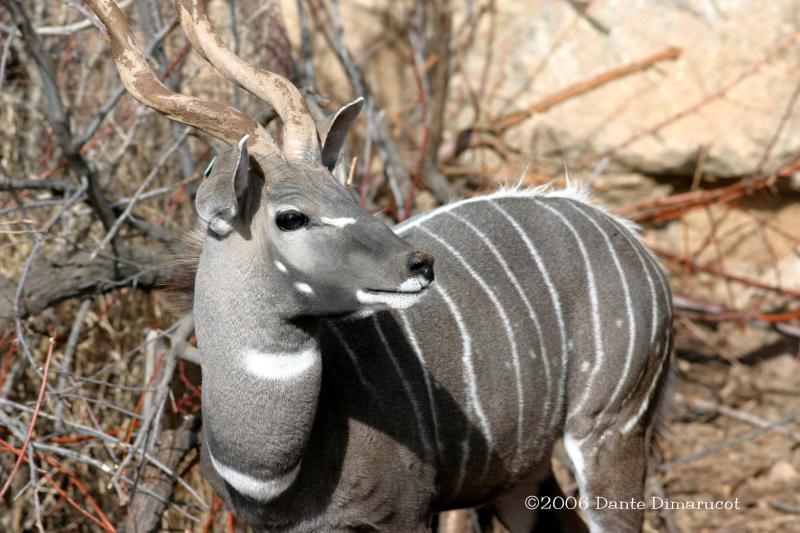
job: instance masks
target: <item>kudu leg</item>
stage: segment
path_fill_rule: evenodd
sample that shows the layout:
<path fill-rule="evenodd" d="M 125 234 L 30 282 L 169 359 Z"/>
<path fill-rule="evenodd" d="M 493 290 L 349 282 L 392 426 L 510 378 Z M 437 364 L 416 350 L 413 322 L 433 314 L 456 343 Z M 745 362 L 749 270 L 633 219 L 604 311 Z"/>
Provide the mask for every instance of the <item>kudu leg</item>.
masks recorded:
<path fill-rule="evenodd" d="M 591 533 L 610 532 L 641 532 L 645 513 L 644 488 L 646 475 L 647 451 L 645 432 L 635 431 L 628 435 L 624 435 L 615 428 L 606 433 L 604 440 L 598 435 L 590 435 L 580 440 L 571 439 L 568 435 L 565 439 L 565 448 L 574 468 L 586 516 Z"/>

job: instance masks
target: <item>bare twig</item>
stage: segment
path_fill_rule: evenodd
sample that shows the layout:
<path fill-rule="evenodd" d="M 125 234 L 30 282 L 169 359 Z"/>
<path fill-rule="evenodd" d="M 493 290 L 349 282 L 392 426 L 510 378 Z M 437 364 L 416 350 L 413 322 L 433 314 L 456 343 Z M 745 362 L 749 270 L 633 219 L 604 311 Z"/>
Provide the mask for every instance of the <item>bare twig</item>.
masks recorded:
<path fill-rule="evenodd" d="M 197 506 L 203 510 L 207 510 L 207 505 L 201 496 L 189 484 L 150 453 L 139 450 L 130 451 L 141 457 L 175 481 L 197 501 Z M 49 450 L 79 459 L 109 475 L 117 475 L 117 471 L 113 466 L 100 462 L 93 458 L 84 457 L 71 450 L 60 449 L 34 440 L 31 445 L 35 447 Z M 64 420 L 65 425 L 72 427 L 84 434 L 105 442 L 131 449 L 130 445 L 113 436 L 70 420 Z M 0 399 L 0 406 L 6 406 L 22 412 L 32 412 L 33 409 L 13 401 Z M 55 416 L 40 412 L 38 417 L 55 421 Z M 7 417 L 0 410 L 0 420 L 7 424 L 11 419 Z M 133 480 L 120 475 L 119 478 L 130 485 L 134 484 Z"/>
<path fill-rule="evenodd" d="M 47 379 L 55 341 L 52 337 L 49 341 L 48 349 L 42 373 L 42 380 L 36 402 L 24 441 L 21 448 L 21 452 L 2 488 L 0 491 L 0 501 L 9 488 L 17 470 L 23 461 L 23 457 L 27 450 L 32 437 L 36 421 L 38 417 L 45 391 L 47 387 Z"/>
<path fill-rule="evenodd" d="M 176 140 L 165 152 L 157 163 L 139 186 L 123 212 L 114 222 L 93 253 L 91 254 L 90 259 L 94 260 L 98 253 L 106 247 L 112 240 L 121 226 L 127 219 L 130 215 L 139 198 L 164 166 L 172 155 L 179 149 L 190 132 L 191 127 L 185 127 Z"/>
<path fill-rule="evenodd" d="M 53 128 L 62 151 L 67 158 L 71 169 L 77 177 L 86 177 L 88 184 L 88 194 L 89 202 L 106 229 L 110 229 L 114 219 L 112 211 L 101 190 L 98 178 L 80 153 L 80 148 L 74 143 L 70 127 L 69 115 L 63 105 L 55 75 L 49 59 L 42 47 L 38 37 L 18 0 L 0 0 L 11 13 L 15 23 L 21 31 L 26 48 L 33 58 L 38 69 L 48 103 L 47 114 L 49 121 Z"/>
<path fill-rule="evenodd" d="M 87 298 L 82 302 L 76 315 L 67 341 L 58 382 L 58 389 L 64 389 L 66 386 L 67 379 L 72 367 L 72 361 L 81 333 L 86 316 L 93 303 L 93 298 Z M 55 411 L 56 423 L 56 431 L 59 432 L 63 431 L 63 417 L 64 405 L 63 398 L 59 396 Z"/>
<path fill-rule="evenodd" d="M 0 191 L 29 190 L 48 190 L 61 193 L 70 191 L 75 189 L 76 185 L 64 181 L 56 180 L 4 180 L 0 182 Z"/>
<path fill-rule="evenodd" d="M 169 384 L 175 369 L 177 358 L 176 354 L 186 342 L 186 338 L 195 326 L 191 314 L 187 316 L 180 320 L 179 325 L 174 334 L 170 336 L 171 342 L 170 350 L 167 354 L 157 395 L 153 403 L 154 408 L 147 419 L 143 420 L 136 438 L 130 448 L 129 452 L 117 468 L 115 473 L 112 477 L 112 483 L 117 482 L 119 478 L 139 451 L 144 449 L 152 432 L 158 431 L 158 423 L 170 389 Z M 126 498 L 118 489 L 118 494 L 122 500 L 126 502 Z"/>
<path fill-rule="evenodd" d="M 35 29 L 35 34 L 42 36 L 69 36 L 79 31 L 93 27 L 94 23 L 90 18 L 87 18 L 76 22 L 60 26 L 40 26 Z M 132 2 L 132 0 L 122 0 L 117 4 L 121 10 L 125 10 Z M 0 26 L 4 31 L 18 35 L 11 27 Z"/>
<path fill-rule="evenodd" d="M 384 162 L 384 169 L 398 210 L 397 217 L 404 218 L 405 196 L 404 192 L 411 182 L 409 174 L 399 157 L 400 151 L 395 145 L 383 123 L 383 114 L 375 103 L 372 91 L 361 70 L 354 61 L 351 54 L 344 41 L 344 31 L 339 18 L 338 0 L 332 0 L 330 9 L 318 0 L 308 0 L 311 7 L 310 11 L 323 35 L 344 69 L 356 94 L 365 98 L 365 111 L 367 118 L 367 130 L 371 143 L 376 147 L 381 158 Z M 362 174 L 366 176 L 371 158 L 366 155 L 363 160 L 364 165 Z"/>
<path fill-rule="evenodd" d="M 520 124 L 531 116 L 545 111 L 555 106 L 580 95 L 585 94 L 602 86 L 630 75 L 644 71 L 661 62 L 678 60 L 682 51 L 678 48 L 670 47 L 637 61 L 609 70 L 591 78 L 571 85 L 529 106 L 524 110 L 511 113 L 492 121 L 492 128 L 499 130 L 506 130 Z"/>
<path fill-rule="evenodd" d="M 773 422 L 762 418 L 747 412 L 736 409 L 717 403 L 695 398 L 688 398 L 680 394 L 676 396 L 676 400 L 681 400 L 691 407 L 695 407 L 706 410 L 713 411 L 760 428 L 770 428 L 777 432 L 784 434 L 797 442 L 800 442 L 800 433 L 781 426 L 771 428 Z"/>
<path fill-rule="evenodd" d="M 75 145 L 82 150 L 94 135 L 107 116 L 114 108 L 122 97 L 126 92 L 124 85 L 119 84 L 112 94 L 100 108 L 90 123 L 76 140 Z M 173 17 L 152 39 L 145 50 L 145 58 L 152 58 L 154 53 L 161 45 L 163 41 L 177 25 L 177 18 Z"/>
<path fill-rule="evenodd" d="M 662 472 L 697 461 L 707 456 L 731 447 L 737 446 L 749 441 L 760 437 L 771 432 L 776 431 L 784 426 L 788 423 L 800 418 L 800 411 L 795 411 L 758 429 L 712 445 L 669 462 L 663 463 L 656 468 Z"/>
<path fill-rule="evenodd" d="M 168 505 L 176 482 L 160 470 L 152 466 L 148 466 L 142 473 L 138 485 L 139 490 L 132 499 L 125 527 L 126 533 L 155 532 L 160 529 L 162 516 Z M 155 448 L 153 454 L 169 469 L 176 470 L 187 455 L 197 444 L 197 419 L 189 416 L 177 430 L 166 431 Z"/>

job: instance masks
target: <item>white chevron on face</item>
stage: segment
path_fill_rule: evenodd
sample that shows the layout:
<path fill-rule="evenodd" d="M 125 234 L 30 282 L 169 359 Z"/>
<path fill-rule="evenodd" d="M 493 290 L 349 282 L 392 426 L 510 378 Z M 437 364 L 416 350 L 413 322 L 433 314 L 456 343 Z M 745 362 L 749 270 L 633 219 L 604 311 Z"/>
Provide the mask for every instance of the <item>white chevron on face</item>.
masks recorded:
<path fill-rule="evenodd" d="M 356 218 L 344 217 L 333 218 L 329 217 L 320 217 L 320 222 L 327 225 L 336 227 L 341 228 L 356 223 Z"/>

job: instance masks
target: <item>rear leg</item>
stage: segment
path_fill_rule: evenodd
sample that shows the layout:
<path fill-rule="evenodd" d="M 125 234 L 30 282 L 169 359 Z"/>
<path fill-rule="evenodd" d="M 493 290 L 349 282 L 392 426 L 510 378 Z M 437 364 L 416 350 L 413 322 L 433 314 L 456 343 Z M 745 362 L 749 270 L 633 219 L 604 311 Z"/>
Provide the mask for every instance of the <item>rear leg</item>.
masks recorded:
<path fill-rule="evenodd" d="M 566 452 L 573 465 L 582 500 L 586 505 L 585 511 L 590 531 L 594 533 L 611 531 L 623 533 L 641 531 L 644 519 L 645 507 L 644 491 L 647 465 L 647 432 L 641 427 L 626 435 L 617 428 L 611 428 L 603 436 L 592 434 L 578 441 L 567 434 L 564 439 Z"/>
<path fill-rule="evenodd" d="M 650 447 L 653 431 L 657 426 L 669 396 L 669 381 L 672 377 L 671 344 L 669 329 L 663 358 L 652 371 L 650 378 L 639 380 L 637 394 L 613 416 L 609 423 L 598 426 L 592 418 L 578 417 L 568 423 L 563 441 L 566 452 L 573 466 L 573 470 L 585 505 L 585 512 L 591 533 L 604 531 L 625 532 L 637 532 L 642 530 L 646 506 L 645 485 Z M 593 428 L 587 432 L 585 428 Z"/>

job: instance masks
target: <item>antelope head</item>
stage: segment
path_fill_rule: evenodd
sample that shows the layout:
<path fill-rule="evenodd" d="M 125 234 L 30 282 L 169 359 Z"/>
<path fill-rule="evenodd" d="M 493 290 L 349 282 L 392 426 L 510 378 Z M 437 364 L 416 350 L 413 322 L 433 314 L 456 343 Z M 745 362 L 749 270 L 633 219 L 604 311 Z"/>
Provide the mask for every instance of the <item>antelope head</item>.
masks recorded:
<path fill-rule="evenodd" d="M 367 313 L 382 308 L 408 308 L 425 293 L 433 279 L 433 259 L 399 238 L 388 226 L 360 208 L 347 188 L 332 175 L 347 132 L 363 106 L 361 98 L 341 108 L 321 137 L 300 93 L 289 80 L 246 63 L 227 48 L 210 23 L 201 0 L 175 0 L 180 24 L 195 49 L 226 77 L 271 105 L 283 121 L 283 144 L 280 148 L 261 124 L 231 107 L 170 91 L 156 77 L 147 64 L 122 13 L 112 0 L 87 0 L 107 28 L 114 58 L 124 85 L 135 98 L 169 118 L 194 127 L 225 142 L 231 146 L 210 163 L 196 197 L 197 212 L 208 228 L 199 262 L 194 298 L 231 302 L 219 293 L 264 293 L 269 288 L 270 311 L 288 316 L 335 316 Z"/>

